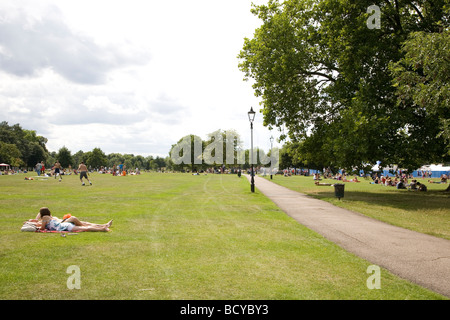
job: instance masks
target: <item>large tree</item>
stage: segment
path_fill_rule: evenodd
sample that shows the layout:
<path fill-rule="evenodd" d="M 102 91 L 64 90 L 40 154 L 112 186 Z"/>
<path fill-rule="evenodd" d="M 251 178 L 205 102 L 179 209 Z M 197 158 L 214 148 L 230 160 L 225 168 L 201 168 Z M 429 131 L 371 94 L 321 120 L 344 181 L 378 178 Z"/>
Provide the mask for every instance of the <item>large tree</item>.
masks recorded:
<path fill-rule="evenodd" d="M 102 166 L 107 166 L 108 162 L 107 156 L 104 153 L 100 148 L 95 148 L 91 151 L 86 153 L 87 155 L 86 164 L 90 167 L 99 169 Z"/>
<path fill-rule="evenodd" d="M 450 31 L 448 27 L 440 33 L 429 33 L 421 32 L 413 33 L 404 45 L 405 57 L 396 63 L 392 63 L 390 67 L 391 71 L 394 76 L 394 84 L 397 89 L 399 106 L 405 106 L 419 110 L 414 112 L 425 112 L 439 120 L 439 125 L 440 129 L 438 136 L 443 137 L 446 143 L 446 149 L 442 149 L 442 154 L 450 154 Z"/>
<path fill-rule="evenodd" d="M 10 144 L 0 141 L 0 162 L 2 163 L 6 163 L 13 167 L 19 167 L 23 165 L 24 165 L 24 163 L 22 159 L 21 161 L 22 156 L 20 151 L 15 144 Z"/>
<path fill-rule="evenodd" d="M 0 123 L 0 141 L 10 145 L 15 145 L 16 149 L 20 152 L 20 159 L 18 158 L 16 152 L 11 153 L 10 156 L 15 159 L 14 163 L 18 166 L 24 165 L 28 167 L 33 167 L 38 162 L 45 160 L 48 156 L 48 152 L 45 145 L 47 143 L 47 139 L 41 136 L 38 136 L 35 131 L 23 129 L 18 123 L 9 127 L 8 122 L 4 121 Z"/>
<path fill-rule="evenodd" d="M 204 143 L 200 137 L 195 135 L 190 134 L 185 136 L 178 141 L 177 144 L 172 145 L 171 149 L 169 153 L 171 159 L 175 170 L 182 170 L 186 167 L 190 167 L 191 171 L 195 171 L 198 166 L 202 166 L 203 162 L 202 154 L 203 150 Z M 152 166 L 155 167 L 156 162 L 152 162 Z"/>
<path fill-rule="evenodd" d="M 170 152 L 171 163 L 175 170 L 181 170 L 186 166 L 190 165 L 192 171 L 203 169 L 210 167 L 220 167 L 225 166 L 229 168 L 237 167 L 248 168 L 249 158 L 249 151 L 243 149 L 243 142 L 239 134 L 234 129 L 224 130 L 219 129 L 208 134 L 206 140 L 202 140 L 199 136 L 191 135 L 184 136 L 176 144 L 172 145 Z M 258 165 L 265 164 L 271 159 L 261 150 L 255 148 L 254 153 L 255 156 L 254 160 Z"/>
<path fill-rule="evenodd" d="M 243 142 L 237 131 L 232 129 L 224 130 L 219 129 L 207 135 L 208 139 L 204 143 L 203 158 L 206 162 L 208 164 L 220 166 L 224 165 L 230 167 L 238 166 L 245 163 L 245 154 L 243 148 Z M 212 161 L 217 157 L 217 161 Z"/>
<path fill-rule="evenodd" d="M 66 147 L 64 146 L 58 150 L 57 159 L 60 163 L 63 168 L 68 168 L 68 167 L 73 165 L 74 164 L 74 160 L 71 154 L 71 151 Z"/>
<path fill-rule="evenodd" d="M 246 79 L 253 79 L 256 96 L 261 97 L 262 112 L 264 116 L 264 124 L 270 127 L 286 128 L 290 139 L 295 142 L 302 142 L 303 151 L 309 154 L 311 162 L 347 168 L 362 168 L 379 160 L 385 165 L 394 164 L 410 169 L 416 168 L 425 162 L 442 160 L 441 151 L 445 144 L 443 136 L 439 136 L 440 125 L 437 117 L 417 109 L 397 104 L 396 91 L 392 84 L 393 77 L 388 68 L 389 64 L 400 60 L 404 55 L 402 44 L 412 32 L 438 33 L 441 29 L 439 22 L 446 21 L 444 5 L 448 0 L 419 1 L 403 0 L 358 0 L 288 0 L 283 2 L 271 0 L 266 5 L 254 6 L 253 11 L 262 21 L 262 25 L 256 30 L 252 39 L 245 39 L 244 46 L 239 55 L 240 62 L 239 67 L 245 74 Z M 375 12 L 367 9 L 375 4 L 379 10 L 380 28 L 370 28 L 368 24 Z M 330 163 L 321 163 L 327 158 Z"/>
<path fill-rule="evenodd" d="M 418 32 L 411 35 L 404 45 L 405 57 L 399 61 L 390 65 L 391 71 L 394 76 L 394 84 L 397 89 L 399 106 L 407 105 L 410 108 L 414 108 L 415 112 L 425 113 L 439 120 L 439 127 L 438 138 L 442 137 L 446 143 L 444 147 L 437 156 L 441 156 L 446 159 L 450 154 L 450 31 L 447 24 L 443 29 L 441 33 L 432 33 Z M 450 192 L 450 185 L 445 191 Z"/>

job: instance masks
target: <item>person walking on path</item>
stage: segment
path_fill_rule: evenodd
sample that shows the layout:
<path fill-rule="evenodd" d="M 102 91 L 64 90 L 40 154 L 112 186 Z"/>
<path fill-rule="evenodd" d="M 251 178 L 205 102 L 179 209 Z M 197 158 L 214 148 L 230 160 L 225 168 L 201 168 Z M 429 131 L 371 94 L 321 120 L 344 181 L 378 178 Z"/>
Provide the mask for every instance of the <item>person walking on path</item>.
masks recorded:
<path fill-rule="evenodd" d="M 92 185 L 92 182 L 89 180 L 88 175 L 88 170 L 84 162 L 81 162 L 78 168 L 78 170 L 80 173 L 80 181 L 82 182 L 82 186 L 86 186 L 83 180 L 84 177 L 87 181 L 88 179 L 89 184 Z"/>

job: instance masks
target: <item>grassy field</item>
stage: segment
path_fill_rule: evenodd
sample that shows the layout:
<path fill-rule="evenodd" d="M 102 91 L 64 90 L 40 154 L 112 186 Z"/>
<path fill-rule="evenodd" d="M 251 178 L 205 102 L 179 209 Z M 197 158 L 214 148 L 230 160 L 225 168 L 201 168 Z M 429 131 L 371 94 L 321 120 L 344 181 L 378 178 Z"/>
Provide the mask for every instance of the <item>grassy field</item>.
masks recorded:
<path fill-rule="evenodd" d="M 418 179 L 418 181 L 425 184 L 429 188 L 427 192 L 412 191 L 405 189 L 398 189 L 381 185 L 370 184 L 369 180 L 362 179 L 360 183 L 350 182 L 345 182 L 345 196 L 339 200 L 335 197 L 333 186 L 315 186 L 313 177 L 297 176 L 286 177 L 278 175 L 272 179 L 272 181 L 293 190 L 298 191 L 329 202 L 335 205 L 361 213 L 368 216 L 391 224 L 423 233 L 450 240 L 450 194 L 441 191 L 447 188 L 448 184 L 440 184 L 428 183 L 428 179 Z M 326 179 L 319 182 L 332 184 L 339 181 Z M 438 179 L 431 179 L 438 182 Z"/>
<path fill-rule="evenodd" d="M 367 284 L 369 263 L 349 253 L 299 224 L 279 210 L 274 204 L 258 192 L 251 194 L 247 179 L 231 175 L 205 175 L 145 173 L 139 176 L 113 177 L 109 175 L 91 174 L 93 185 L 82 187 L 77 176 L 65 176 L 62 182 L 52 179 L 25 181 L 25 175 L 0 176 L 0 216 L 0 299 L 191 299 L 265 299 L 269 300 L 302 299 L 443 299 L 444 297 L 399 278 L 382 269 L 380 289 L 369 290 Z M 69 213 L 89 222 L 102 223 L 115 219 L 110 233 L 83 233 L 62 237 L 58 234 L 19 232 L 23 221 L 34 217 L 42 205 L 49 207 L 53 215 L 59 217 Z M 81 289 L 68 289 L 67 280 L 71 275 L 66 272 L 69 266 L 77 266 L 81 272 Z M 351 195 L 347 192 L 345 201 L 349 201 Z"/>

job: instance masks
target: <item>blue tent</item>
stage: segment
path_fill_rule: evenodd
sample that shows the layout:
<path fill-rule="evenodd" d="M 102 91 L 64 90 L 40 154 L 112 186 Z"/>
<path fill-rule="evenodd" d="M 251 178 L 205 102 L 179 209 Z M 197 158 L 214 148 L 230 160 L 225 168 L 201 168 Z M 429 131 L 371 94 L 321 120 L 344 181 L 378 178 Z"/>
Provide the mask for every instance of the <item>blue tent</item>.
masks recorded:
<path fill-rule="evenodd" d="M 433 165 L 424 166 L 413 172 L 414 177 L 423 177 L 423 173 L 424 175 L 426 173 L 428 178 L 439 178 L 443 175 L 445 174 L 450 177 L 450 166 L 444 166 L 441 164 L 437 165 L 431 164 Z"/>

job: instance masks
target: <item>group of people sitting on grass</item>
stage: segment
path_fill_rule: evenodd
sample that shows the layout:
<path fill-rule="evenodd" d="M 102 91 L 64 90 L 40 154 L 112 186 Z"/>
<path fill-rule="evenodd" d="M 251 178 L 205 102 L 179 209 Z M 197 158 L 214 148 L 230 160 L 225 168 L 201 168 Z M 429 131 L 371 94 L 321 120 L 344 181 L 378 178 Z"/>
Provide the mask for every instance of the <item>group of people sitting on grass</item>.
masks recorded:
<path fill-rule="evenodd" d="M 338 181 L 347 182 L 361 182 L 356 175 L 354 177 L 349 179 L 345 174 L 338 173 L 333 177 L 328 177 L 329 178 L 327 179 L 333 179 Z M 313 176 L 313 179 L 317 185 L 320 180 L 321 180 L 321 176 L 320 173 L 315 173 Z M 324 177 L 326 180 L 327 178 L 327 177 L 325 176 Z"/>
<path fill-rule="evenodd" d="M 401 177 L 396 176 L 393 178 L 389 176 L 382 176 L 381 177 L 375 176 L 373 180 L 372 184 L 379 184 L 387 186 L 393 186 L 399 189 L 406 189 L 423 191 L 427 191 L 427 188 L 425 184 L 421 183 L 416 179 L 412 179 L 410 183 L 408 182 L 408 178 L 405 174 Z M 440 181 L 427 180 L 430 183 L 447 183 L 448 177 L 445 173 L 441 177 Z"/>
<path fill-rule="evenodd" d="M 402 188 L 403 185 L 407 185 L 408 183 L 408 179 L 406 176 L 402 176 L 401 178 L 396 176 L 393 178 L 389 176 L 387 176 L 381 175 L 380 177 L 376 176 L 373 179 L 373 180 L 372 184 L 380 184 L 386 186 L 393 186 L 395 187 L 400 186 L 397 188 Z M 398 184 L 401 183 L 400 185 Z"/>
<path fill-rule="evenodd" d="M 416 179 L 412 179 L 410 183 L 406 175 L 399 177 L 395 176 L 397 177 L 383 176 L 383 175 L 380 177 L 376 176 L 373 182 L 370 183 L 375 184 L 380 184 L 386 186 L 390 186 L 395 187 L 398 189 L 405 189 L 423 191 L 427 191 L 427 186 L 422 183 L 418 182 Z"/>
<path fill-rule="evenodd" d="M 397 175 L 393 177 L 381 175 L 381 176 L 374 175 L 371 184 L 379 184 L 379 185 L 396 187 L 398 189 L 403 189 L 423 191 L 427 191 L 427 188 L 425 184 L 418 181 L 413 176 L 409 176 L 403 173 L 401 177 Z M 356 175 L 353 179 L 349 179 L 345 174 L 339 173 L 332 177 L 328 177 L 324 176 L 325 180 L 326 178 L 333 179 L 338 181 L 347 182 L 361 182 Z M 328 183 L 321 183 L 321 175 L 317 173 L 313 175 L 313 179 L 316 185 L 321 186 L 328 186 L 333 185 Z M 441 177 L 440 181 L 427 180 L 430 183 L 447 183 L 448 177 L 445 173 Z M 411 180 L 409 183 L 409 178 Z"/>

